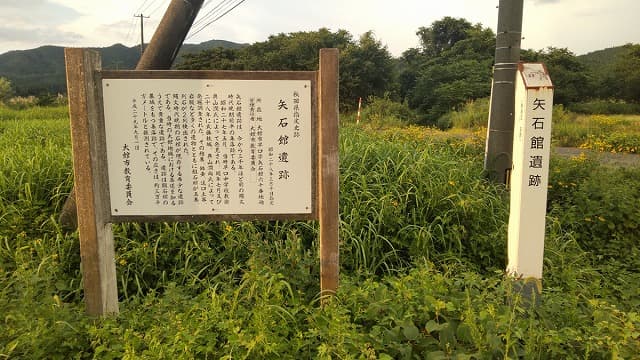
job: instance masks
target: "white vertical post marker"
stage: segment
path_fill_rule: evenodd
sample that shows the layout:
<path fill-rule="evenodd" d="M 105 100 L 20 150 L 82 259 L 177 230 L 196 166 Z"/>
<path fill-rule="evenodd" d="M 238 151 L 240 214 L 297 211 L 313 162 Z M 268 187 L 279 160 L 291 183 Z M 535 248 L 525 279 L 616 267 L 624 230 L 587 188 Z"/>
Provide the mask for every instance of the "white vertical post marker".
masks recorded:
<path fill-rule="evenodd" d="M 357 119 L 356 124 L 359 124 L 361 116 L 361 109 L 362 99 L 360 96 L 358 102 Z"/>
<path fill-rule="evenodd" d="M 553 96 L 553 86 L 546 68 L 542 63 L 520 63 L 516 77 L 513 155 L 513 168 L 511 174 L 510 193 L 510 215 L 508 231 L 508 258 L 507 273 L 519 279 L 542 279 L 547 193 L 549 173 Z"/>

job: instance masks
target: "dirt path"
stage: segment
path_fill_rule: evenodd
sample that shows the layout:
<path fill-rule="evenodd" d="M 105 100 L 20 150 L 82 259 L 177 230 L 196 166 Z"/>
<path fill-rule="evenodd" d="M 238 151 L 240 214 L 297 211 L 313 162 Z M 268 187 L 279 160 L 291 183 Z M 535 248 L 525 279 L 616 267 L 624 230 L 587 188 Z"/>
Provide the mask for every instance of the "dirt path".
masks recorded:
<path fill-rule="evenodd" d="M 557 155 L 565 157 L 579 156 L 582 152 L 588 155 L 594 154 L 603 164 L 614 166 L 629 167 L 640 167 L 640 155 L 636 154 L 614 153 L 603 153 L 585 149 L 562 147 L 556 147 L 552 149 L 552 155 Z"/>

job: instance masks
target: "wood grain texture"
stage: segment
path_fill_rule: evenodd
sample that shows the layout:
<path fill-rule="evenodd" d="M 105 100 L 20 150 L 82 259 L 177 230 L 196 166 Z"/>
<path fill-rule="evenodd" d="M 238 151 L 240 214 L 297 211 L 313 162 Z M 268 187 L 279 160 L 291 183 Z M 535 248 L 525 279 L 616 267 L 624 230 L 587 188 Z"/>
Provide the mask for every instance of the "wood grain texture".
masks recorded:
<path fill-rule="evenodd" d="M 320 151 L 319 168 L 319 197 L 318 208 L 320 232 L 320 259 L 321 295 L 325 296 L 335 294 L 337 290 L 339 281 L 339 179 L 338 140 L 338 101 L 339 97 L 338 88 L 339 83 L 338 76 L 339 65 L 337 49 L 320 49 L 319 87 L 319 147 Z"/>
<path fill-rule="evenodd" d="M 222 80 L 226 79 L 243 80 L 309 80 L 315 82 L 316 78 L 317 72 L 313 71 L 235 71 L 213 70 L 126 70 L 122 71 L 104 70 L 99 72 L 103 79 L 215 79 Z"/>
<path fill-rule="evenodd" d="M 105 137 L 98 134 L 104 129 L 100 104 L 100 89 L 95 72 L 101 67 L 99 53 L 82 49 L 74 49 L 66 48 L 65 53 L 73 154 L 74 182 L 78 215 L 78 223 L 86 312 L 91 315 L 104 315 L 118 313 L 117 289 L 115 267 L 115 255 L 111 225 L 108 221 L 109 209 L 105 197 L 108 191 L 106 184 L 106 167 L 97 155 L 105 152 L 105 144 L 99 139 Z"/>

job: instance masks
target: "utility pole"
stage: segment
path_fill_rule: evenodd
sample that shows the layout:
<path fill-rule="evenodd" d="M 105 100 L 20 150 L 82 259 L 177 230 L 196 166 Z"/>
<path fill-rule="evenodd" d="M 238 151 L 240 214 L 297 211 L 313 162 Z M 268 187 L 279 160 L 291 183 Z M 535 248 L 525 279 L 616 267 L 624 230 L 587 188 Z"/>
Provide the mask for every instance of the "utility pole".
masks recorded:
<path fill-rule="evenodd" d="M 172 0 L 166 11 L 164 16 L 154 34 L 152 39 L 137 65 L 135 70 L 165 70 L 170 68 L 177 56 L 178 52 L 198 13 L 204 1 L 205 0 Z"/>
<path fill-rule="evenodd" d="M 508 184 L 510 171 L 512 167 L 512 154 L 514 123 L 515 89 L 515 78 L 520 57 L 520 49 L 522 34 L 523 0 L 500 0 L 499 5 L 494 70 L 491 97 L 489 121 L 485 153 L 484 168 L 487 175 L 493 182 Z"/>
<path fill-rule="evenodd" d="M 149 18 L 149 16 L 143 16 L 142 12 L 141 14 L 138 15 L 134 15 L 134 17 L 139 17 L 140 19 L 140 31 L 141 35 L 140 50 L 141 58 L 144 52 L 144 32 L 143 19 L 145 18 Z"/>
<path fill-rule="evenodd" d="M 205 0 L 172 0 L 146 51 L 142 51 L 142 43 L 141 46 L 142 56 L 137 65 L 136 70 L 168 70 L 171 66 L 204 1 Z M 75 196 L 75 189 L 72 189 L 64 205 L 59 218 L 61 225 L 67 228 L 77 228 L 77 212 Z M 142 14 L 136 16 L 141 18 L 141 29 L 143 17 Z"/>

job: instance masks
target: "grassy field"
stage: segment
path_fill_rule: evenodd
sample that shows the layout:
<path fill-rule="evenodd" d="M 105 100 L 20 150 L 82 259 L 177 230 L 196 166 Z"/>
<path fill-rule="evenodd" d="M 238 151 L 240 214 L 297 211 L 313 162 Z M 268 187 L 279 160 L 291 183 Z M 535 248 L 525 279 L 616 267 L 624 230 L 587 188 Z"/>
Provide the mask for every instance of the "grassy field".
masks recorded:
<path fill-rule="evenodd" d="M 65 232 L 56 219 L 72 183 L 68 120 L 64 107 L 0 113 L 0 359 L 312 359 L 631 359 L 640 354 L 640 206 L 640 168 L 603 167 L 590 157 L 552 158 L 542 300 L 536 308 L 524 303 L 505 274 L 508 194 L 504 187 L 485 182 L 482 172 L 483 145 L 482 133 L 461 136 L 418 127 L 400 127 L 372 130 L 345 123 L 340 129 L 340 208 L 341 282 L 338 294 L 328 306 L 320 309 L 316 222 L 252 222 L 125 224 L 114 226 L 121 315 L 114 318 L 91 319 L 84 315 L 77 232 Z"/>

